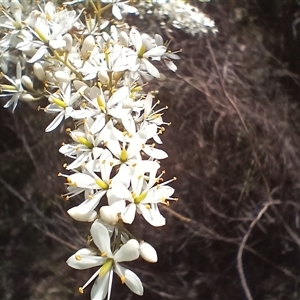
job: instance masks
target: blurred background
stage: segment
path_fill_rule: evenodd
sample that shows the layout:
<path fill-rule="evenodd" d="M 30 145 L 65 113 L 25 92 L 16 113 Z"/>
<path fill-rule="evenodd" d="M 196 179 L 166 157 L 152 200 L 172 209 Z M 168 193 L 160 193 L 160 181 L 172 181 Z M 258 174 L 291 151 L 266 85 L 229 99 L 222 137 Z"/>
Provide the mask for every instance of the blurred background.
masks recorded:
<path fill-rule="evenodd" d="M 143 298 L 133 294 L 116 279 L 113 284 L 112 299 L 132 300 L 136 299 L 239 300 L 247 299 L 270 300 L 300 300 L 300 152 L 300 2 L 296 0 L 213 0 L 207 3 L 191 2 L 214 21 L 220 33 L 194 34 L 169 26 L 167 16 L 163 27 L 161 21 L 150 15 L 143 18 L 132 16 L 126 20 L 148 34 L 159 33 L 166 39 L 171 40 L 170 50 L 182 50 L 177 73 L 163 70 L 167 80 L 149 84 L 149 89 L 158 89 L 160 102 L 168 107 L 163 120 L 173 123 L 163 135 L 164 147 L 170 157 L 162 162 L 162 169 L 166 170 L 165 180 L 174 176 L 179 179 L 172 183 L 179 201 L 161 210 L 167 219 L 167 227 L 153 228 L 140 219 L 130 228 L 137 236 L 149 242 L 158 250 L 159 262 L 153 265 L 141 261 L 129 264 L 131 269 L 138 274 L 145 286 L 145 294 Z M 78 225 L 68 217 L 65 211 L 76 202 L 68 203 L 59 196 L 65 192 L 64 179 L 56 177 L 66 159 L 57 152 L 62 142 L 69 140 L 65 130 L 69 123 L 46 135 L 44 131 L 52 117 L 36 111 L 38 105 L 43 107 L 48 104 L 46 99 L 38 103 L 20 103 L 14 114 L 0 105 L 0 300 L 89 300 L 89 290 L 83 296 L 77 291 L 95 270 L 75 271 L 65 264 L 66 259 L 78 249 L 84 247 L 90 224 Z"/>

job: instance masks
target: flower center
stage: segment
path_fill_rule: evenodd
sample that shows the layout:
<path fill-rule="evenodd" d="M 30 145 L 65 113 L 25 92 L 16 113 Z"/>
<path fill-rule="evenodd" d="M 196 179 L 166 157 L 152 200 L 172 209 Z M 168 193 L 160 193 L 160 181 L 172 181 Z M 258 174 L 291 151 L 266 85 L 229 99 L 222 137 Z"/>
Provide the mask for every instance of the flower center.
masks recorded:
<path fill-rule="evenodd" d="M 99 276 L 102 277 L 107 274 L 107 271 L 108 273 L 111 269 L 113 265 L 114 261 L 114 260 L 110 258 L 108 259 L 107 259 L 101 268 L 99 272 Z"/>

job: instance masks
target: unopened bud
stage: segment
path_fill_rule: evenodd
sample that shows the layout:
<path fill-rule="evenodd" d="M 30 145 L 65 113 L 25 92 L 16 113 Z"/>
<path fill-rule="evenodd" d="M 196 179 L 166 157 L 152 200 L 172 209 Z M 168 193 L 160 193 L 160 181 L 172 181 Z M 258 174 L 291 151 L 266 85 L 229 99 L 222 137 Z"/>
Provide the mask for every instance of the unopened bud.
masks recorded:
<path fill-rule="evenodd" d="M 100 209 L 100 216 L 102 220 L 106 223 L 111 225 L 115 225 L 118 221 L 118 215 L 113 207 L 109 206 L 102 206 Z"/>
<path fill-rule="evenodd" d="M 143 259 L 151 263 L 153 263 L 157 262 L 158 259 L 156 251 L 150 244 L 145 242 L 141 242 L 140 245 L 140 254 Z"/>
<path fill-rule="evenodd" d="M 41 81 L 45 81 L 45 74 L 43 66 L 39 63 L 34 63 L 33 67 L 34 73 L 39 80 Z"/>

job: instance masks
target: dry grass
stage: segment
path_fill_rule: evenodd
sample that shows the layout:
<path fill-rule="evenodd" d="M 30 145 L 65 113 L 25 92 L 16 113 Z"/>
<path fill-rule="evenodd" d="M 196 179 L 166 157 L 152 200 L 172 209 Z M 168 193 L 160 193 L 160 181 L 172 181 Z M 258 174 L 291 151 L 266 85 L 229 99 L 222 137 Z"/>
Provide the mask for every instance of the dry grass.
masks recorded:
<path fill-rule="evenodd" d="M 300 242 L 299 227 L 300 137 L 299 80 L 298 71 L 288 57 L 297 57 L 285 30 L 277 31 L 269 24 L 286 22 L 286 16 L 275 14 L 284 6 L 293 17 L 293 4 L 283 0 L 262 22 L 263 12 L 255 0 L 243 6 L 243 18 L 240 22 L 234 17 L 239 7 L 235 1 L 208 4 L 204 7 L 216 21 L 220 32 L 219 36 L 191 37 L 181 32 L 162 31 L 163 35 L 173 38 L 172 49 L 184 49 L 176 74 L 166 73 L 168 80 L 159 83 L 159 100 L 170 107 L 164 118 L 173 123 L 163 136 L 169 156 L 161 165 L 167 172 L 165 178 L 177 176 L 178 180 L 174 183 L 180 202 L 162 210 L 168 218 L 168 225 L 160 230 L 141 223 L 134 229 L 137 235 L 152 243 L 158 249 L 159 261 L 157 265 L 135 264 L 135 271 L 141 276 L 146 288 L 145 299 L 232 300 L 249 299 L 299 299 L 299 250 Z M 0 174 L 3 209 L 1 213 L 1 237 L 2 260 L 0 292 L 4 299 L 42 300 L 47 299 L 89 299 L 76 293 L 76 288 L 88 278 L 89 274 L 68 269 L 63 262 L 75 249 L 84 245 L 83 237 L 88 233 L 88 228 L 76 228 L 64 212 L 68 206 L 58 195 L 64 192 L 63 181 L 57 179 L 56 174 L 61 171 L 64 160 L 56 151 L 65 138 L 64 129 L 46 135 L 42 132 L 48 122 L 42 113 L 36 113 L 34 107 L 22 104 L 13 118 L 7 111 L 1 111 L 1 165 Z M 139 299 L 117 282 L 113 299 Z M 146 24 L 148 33 L 157 29 L 157 24 L 152 20 Z M 158 88 L 150 83 L 149 88 Z"/>

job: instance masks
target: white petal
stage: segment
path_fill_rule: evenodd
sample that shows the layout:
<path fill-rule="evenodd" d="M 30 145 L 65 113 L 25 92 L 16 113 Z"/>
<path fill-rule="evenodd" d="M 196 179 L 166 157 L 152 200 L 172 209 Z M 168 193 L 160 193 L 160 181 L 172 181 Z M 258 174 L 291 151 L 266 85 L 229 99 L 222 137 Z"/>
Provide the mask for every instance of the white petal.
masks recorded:
<path fill-rule="evenodd" d="M 45 130 L 45 132 L 49 132 L 53 130 L 59 126 L 62 121 L 64 117 L 64 111 L 61 111 L 55 118 L 47 127 Z"/>
<path fill-rule="evenodd" d="M 104 195 L 107 192 L 105 191 L 99 191 L 94 197 L 90 199 L 89 198 L 82 203 L 78 206 L 77 207 L 81 212 L 81 214 L 87 214 L 89 213 L 96 208 L 99 203 L 101 199 Z"/>
<path fill-rule="evenodd" d="M 78 251 L 67 260 L 66 263 L 71 267 L 75 269 L 83 270 L 86 269 L 93 267 L 102 265 L 106 260 L 107 259 L 96 255 L 88 249 L 85 248 Z"/>
<path fill-rule="evenodd" d="M 44 55 L 47 51 L 47 50 L 46 46 L 43 46 L 39 48 L 39 49 L 33 56 L 29 61 L 28 59 L 28 63 L 33 63 L 35 62 L 44 56 Z"/>
<path fill-rule="evenodd" d="M 165 59 L 164 60 L 164 61 L 166 65 L 171 71 L 176 72 L 177 68 L 177 67 L 171 60 Z"/>
<path fill-rule="evenodd" d="M 86 174 L 80 173 L 74 173 L 76 174 L 71 174 L 68 178 L 68 180 L 77 186 L 83 188 L 89 188 L 87 189 L 97 188 L 97 185 L 94 178 Z"/>
<path fill-rule="evenodd" d="M 139 10 L 135 7 L 130 5 L 124 4 L 122 2 L 124 10 L 128 13 L 137 13 L 138 11 Z"/>
<path fill-rule="evenodd" d="M 74 220 L 82 222 L 94 222 L 97 217 L 97 212 L 93 210 L 87 213 L 83 214 L 79 206 L 75 206 L 67 211 L 67 212 Z"/>
<path fill-rule="evenodd" d="M 141 149 L 148 155 L 153 158 L 158 159 L 163 159 L 168 157 L 168 154 L 164 151 L 160 149 L 157 149 L 148 145 Z"/>
<path fill-rule="evenodd" d="M 95 221 L 91 227 L 91 234 L 94 242 L 101 252 L 105 252 L 106 253 L 108 257 L 112 257 L 112 255 L 110 247 L 110 238 L 109 233 L 106 227 L 99 222 L 97 221 Z"/>
<path fill-rule="evenodd" d="M 160 78 L 160 74 L 157 68 L 151 63 L 146 59 L 144 58 L 143 57 L 142 61 L 150 75 L 154 76 L 152 77 Z"/>
<path fill-rule="evenodd" d="M 122 18 L 121 10 L 119 8 L 116 4 L 114 4 L 112 10 L 112 14 L 119 20 L 123 19 Z"/>
<path fill-rule="evenodd" d="M 121 266 L 118 266 L 119 272 L 117 272 L 121 274 L 117 274 L 121 277 L 121 276 L 125 276 L 125 283 L 131 291 L 138 295 L 143 295 L 143 286 L 140 279 L 139 278 L 135 273 L 130 270 L 125 268 Z"/>
<path fill-rule="evenodd" d="M 98 276 L 91 290 L 91 300 L 101 300 L 105 299 L 108 292 L 110 277 L 110 276 L 112 273 L 112 271 L 109 271 L 111 272 L 107 272 L 103 277 Z"/>
<path fill-rule="evenodd" d="M 66 46 L 66 41 L 64 40 L 52 40 L 49 42 L 49 46 L 54 49 L 65 48 Z"/>
<path fill-rule="evenodd" d="M 125 212 L 122 215 L 122 219 L 124 223 L 131 224 L 133 221 L 135 217 L 136 211 L 136 205 L 134 203 L 130 203 L 126 208 Z"/>
<path fill-rule="evenodd" d="M 124 262 L 136 260 L 139 256 L 139 251 L 137 247 L 133 244 L 131 243 L 127 243 L 121 247 L 114 256 L 114 260 L 117 262 Z"/>
<path fill-rule="evenodd" d="M 166 51 L 166 47 L 164 46 L 160 46 L 153 48 L 144 53 L 143 57 L 147 58 L 150 57 L 162 56 Z"/>
<path fill-rule="evenodd" d="M 80 154 L 72 163 L 68 165 L 66 169 L 69 170 L 71 170 L 79 167 L 86 162 L 90 154 L 90 152 L 84 152 Z"/>
<path fill-rule="evenodd" d="M 141 47 L 142 47 L 142 41 L 140 33 L 134 28 L 132 28 L 129 35 L 132 42 L 136 50 L 136 52 L 139 52 Z"/>
<path fill-rule="evenodd" d="M 139 205 L 139 209 L 146 221 L 153 226 L 156 227 L 164 226 L 166 224 L 166 220 L 165 219 L 160 213 L 158 210 L 158 208 L 156 209 L 151 208 L 151 209 L 146 208 L 144 205 Z"/>

